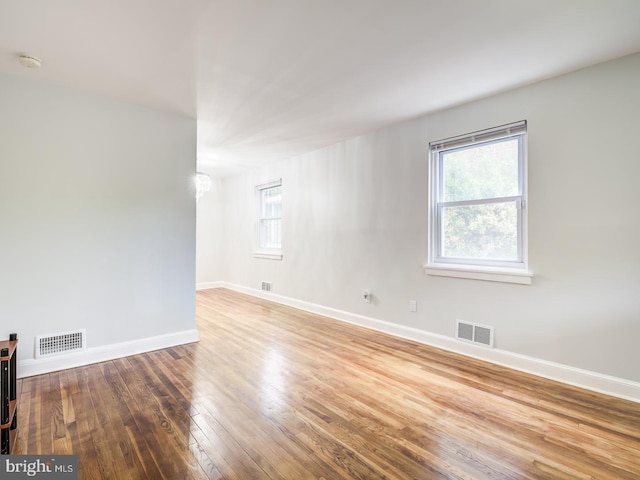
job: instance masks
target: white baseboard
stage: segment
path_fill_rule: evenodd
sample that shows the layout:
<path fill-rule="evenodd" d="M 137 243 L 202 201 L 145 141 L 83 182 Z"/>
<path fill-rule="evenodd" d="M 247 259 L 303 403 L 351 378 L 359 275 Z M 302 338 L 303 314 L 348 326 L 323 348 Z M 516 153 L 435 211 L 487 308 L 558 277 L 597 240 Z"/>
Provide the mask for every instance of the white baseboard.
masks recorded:
<path fill-rule="evenodd" d="M 18 377 L 22 378 L 91 364 L 174 346 L 195 342 L 199 340 L 197 330 L 193 329 L 169 334 L 86 349 L 79 352 L 36 359 L 26 359 L 18 362 Z"/>
<path fill-rule="evenodd" d="M 214 288 L 217 288 L 224 287 L 224 282 L 218 281 L 214 282 L 209 282 L 197 283 L 196 286 L 196 291 Z"/>
<path fill-rule="evenodd" d="M 633 401 L 640 402 L 640 383 L 527 356 L 499 349 L 490 349 L 459 341 L 453 338 L 413 328 L 312 303 L 263 291 L 226 282 L 211 282 L 216 284 L 216 288 L 226 288 L 243 293 L 331 318 L 382 332 L 471 357 L 582 388 Z"/>

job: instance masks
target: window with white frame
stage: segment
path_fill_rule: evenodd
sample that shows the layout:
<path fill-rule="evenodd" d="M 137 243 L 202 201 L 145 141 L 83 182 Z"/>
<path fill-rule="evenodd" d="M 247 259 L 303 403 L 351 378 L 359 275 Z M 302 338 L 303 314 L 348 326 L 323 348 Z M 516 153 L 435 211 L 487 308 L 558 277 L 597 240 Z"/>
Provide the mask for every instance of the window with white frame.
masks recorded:
<path fill-rule="evenodd" d="M 515 123 L 430 143 L 430 156 L 429 259 L 424 271 L 429 274 L 529 284 L 532 276 L 527 270 L 527 248 L 526 143 L 527 125 L 525 121 Z"/>
<path fill-rule="evenodd" d="M 281 251 L 282 243 L 281 239 L 282 221 L 282 183 L 280 179 L 269 183 L 257 186 L 256 191 L 258 212 L 257 227 L 257 238 L 258 252 L 255 252 L 255 256 L 266 258 L 282 259 Z"/>

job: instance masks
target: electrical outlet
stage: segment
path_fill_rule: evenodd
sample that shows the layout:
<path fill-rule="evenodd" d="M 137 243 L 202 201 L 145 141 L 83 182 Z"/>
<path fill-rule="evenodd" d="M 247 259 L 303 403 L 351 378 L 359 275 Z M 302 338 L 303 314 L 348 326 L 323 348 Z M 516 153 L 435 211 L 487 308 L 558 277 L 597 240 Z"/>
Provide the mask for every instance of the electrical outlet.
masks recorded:
<path fill-rule="evenodd" d="M 417 312 L 417 301 L 415 300 L 410 300 L 409 303 L 409 311 L 412 312 Z"/>

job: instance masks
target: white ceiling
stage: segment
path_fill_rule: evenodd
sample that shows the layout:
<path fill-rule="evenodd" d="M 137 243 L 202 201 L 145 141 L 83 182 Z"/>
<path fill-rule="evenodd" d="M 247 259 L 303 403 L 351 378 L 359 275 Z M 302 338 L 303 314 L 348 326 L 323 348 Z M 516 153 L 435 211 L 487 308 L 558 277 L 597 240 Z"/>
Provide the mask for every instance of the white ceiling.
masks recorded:
<path fill-rule="evenodd" d="M 621 56 L 640 51 L 640 0 L 124 0 L 0 0 L 0 71 L 38 79 L 198 118 L 198 167 L 220 176 L 268 162 L 307 152 L 365 132 L 381 126 Z M 18 53 L 29 53 L 44 59 L 41 70 L 29 70 L 17 64 Z"/>

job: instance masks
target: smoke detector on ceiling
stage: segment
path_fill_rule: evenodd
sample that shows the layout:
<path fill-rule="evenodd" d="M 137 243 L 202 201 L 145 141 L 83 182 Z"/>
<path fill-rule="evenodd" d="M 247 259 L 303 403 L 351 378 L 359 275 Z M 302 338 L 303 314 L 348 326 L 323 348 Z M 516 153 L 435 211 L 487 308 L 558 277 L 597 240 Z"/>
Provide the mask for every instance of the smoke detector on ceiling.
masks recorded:
<path fill-rule="evenodd" d="M 19 62 L 24 66 L 28 68 L 40 68 L 42 64 L 42 60 L 38 58 L 30 55 L 22 54 L 19 57 Z"/>

